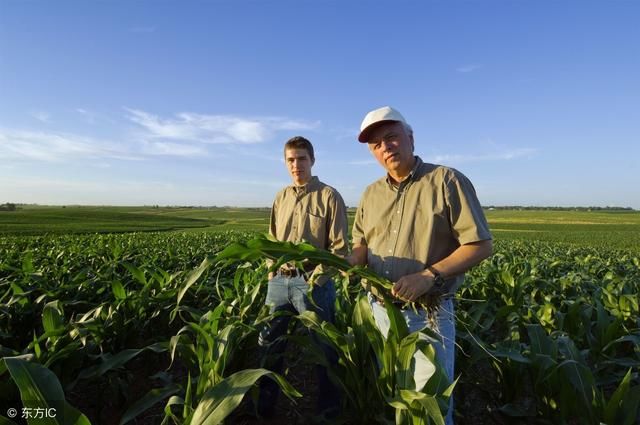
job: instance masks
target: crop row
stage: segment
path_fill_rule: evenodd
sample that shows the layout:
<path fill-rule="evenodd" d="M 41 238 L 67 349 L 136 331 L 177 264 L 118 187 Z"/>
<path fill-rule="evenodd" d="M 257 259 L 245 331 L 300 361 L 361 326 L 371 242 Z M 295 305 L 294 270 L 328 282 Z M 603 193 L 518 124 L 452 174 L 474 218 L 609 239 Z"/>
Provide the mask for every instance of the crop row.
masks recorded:
<path fill-rule="evenodd" d="M 267 269 L 262 258 L 223 264 L 214 261 L 214 255 L 233 242 L 253 238 L 252 233 L 220 233 L 10 237 L 0 238 L 0 357 L 0 415 L 11 407 L 50 404 L 65 412 L 66 423 L 114 423 L 148 419 L 154 423 L 218 423 L 233 414 L 246 392 L 254 395 L 257 378 L 275 379 L 292 399 L 302 395 L 282 377 L 261 368 L 255 357 L 257 332 L 269 315 L 263 306 Z M 640 392 L 640 312 L 638 306 L 640 262 L 632 253 L 571 247 L 560 244 L 510 241 L 496 244 L 496 255 L 471 271 L 457 301 L 458 352 L 456 393 L 482 400 L 484 415 L 511 421 L 535 421 L 555 423 L 623 423 L 636 424 Z M 423 420 L 438 423 L 451 388 L 441 379 L 439 367 L 422 392 L 410 391 L 408 360 L 417 348 L 433 357 L 433 353 L 398 323 L 387 341 L 376 329 L 357 282 L 340 279 L 336 326 L 319 323 L 311 313 L 298 318 L 301 324 L 320 333 L 339 353 L 340 363 L 332 373 L 346 395 L 342 419 L 348 423 L 419 423 Z M 60 387 L 44 385 L 47 400 L 31 400 L 23 391 L 28 380 L 51 382 L 51 373 Z M 291 336 L 311 362 L 322 361 L 307 335 L 295 334 Z M 458 401 L 458 423 L 480 423 L 463 408 Z M 305 258 L 304 250 L 287 253 L 292 260 Z"/>

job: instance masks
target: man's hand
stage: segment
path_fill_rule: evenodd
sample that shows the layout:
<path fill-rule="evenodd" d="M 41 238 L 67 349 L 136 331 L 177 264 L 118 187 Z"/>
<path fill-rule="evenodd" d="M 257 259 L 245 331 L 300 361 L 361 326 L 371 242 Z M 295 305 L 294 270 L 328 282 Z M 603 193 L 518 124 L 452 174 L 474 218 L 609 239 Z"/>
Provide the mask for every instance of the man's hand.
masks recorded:
<path fill-rule="evenodd" d="M 352 266 L 362 265 L 363 266 L 367 264 L 367 245 L 363 244 L 358 245 L 353 246 L 351 254 L 345 257 L 345 260 Z"/>
<path fill-rule="evenodd" d="M 364 266 L 367 262 L 367 245 L 357 245 L 352 248 L 352 253 L 344 258 L 349 264 L 352 267 L 360 265 Z M 342 276 L 349 277 L 349 275 L 347 272 L 341 271 Z"/>
<path fill-rule="evenodd" d="M 423 272 L 419 272 L 413 274 L 407 275 L 400 278 L 394 285 L 391 291 L 392 295 L 405 301 L 411 302 L 415 301 L 430 290 L 433 285 L 433 278 L 428 276 Z"/>

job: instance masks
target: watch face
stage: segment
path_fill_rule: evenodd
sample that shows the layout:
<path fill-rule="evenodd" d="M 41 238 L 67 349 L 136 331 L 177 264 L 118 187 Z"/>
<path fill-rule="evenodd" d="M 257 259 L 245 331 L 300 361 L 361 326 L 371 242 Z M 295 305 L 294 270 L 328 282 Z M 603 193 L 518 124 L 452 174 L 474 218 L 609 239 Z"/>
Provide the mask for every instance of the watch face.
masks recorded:
<path fill-rule="evenodd" d="M 428 269 L 433 275 L 433 285 L 434 287 L 439 289 L 444 285 L 445 281 L 445 280 L 440 274 L 438 271 L 431 267 L 428 267 Z"/>

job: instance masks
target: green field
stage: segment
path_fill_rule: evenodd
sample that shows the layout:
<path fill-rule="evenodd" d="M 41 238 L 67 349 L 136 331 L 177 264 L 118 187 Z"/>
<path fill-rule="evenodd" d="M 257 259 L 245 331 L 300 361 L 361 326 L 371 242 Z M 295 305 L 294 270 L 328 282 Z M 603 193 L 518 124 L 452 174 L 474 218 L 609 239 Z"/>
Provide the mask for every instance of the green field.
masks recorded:
<path fill-rule="evenodd" d="M 269 218 L 269 209 L 196 208 L 115 207 L 70 206 L 66 207 L 54 206 L 42 206 L 40 207 L 25 207 L 16 211 L 0 211 L 0 234 L 27 235 L 85 233 L 110 233 L 164 231 L 191 231 L 224 230 L 228 229 L 266 231 Z"/>
<path fill-rule="evenodd" d="M 609 248 L 640 250 L 640 212 L 588 211 L 510 210 L 494 210 L 485 212 L 495 240 L 517 240 L 563 242 L 579 245 Z"/>
<path fill-rule="evenodd" d="M 25 207 L 14 212 L 0 211 L 0 235 L 30 235 L 84 233 L 108 233 L 165 231 L 198 232 L 205 231 L 236 230 L 266 232 L 268 228 L 269 208 L 180 208 L 126 207 L 43 207 Z M 640 249 L 640 211 L 614 212 L 610 211 L 489 210 L 485 212 L 495 239 L 500 240 L 535 240 L 636 250 Z M 354 209 L 349 209 L 349 221 L 353 221 Z"/>
<path fill-rule="evenodd" d="M 250 405 L 239 404 L 244 394 L 256 393 L 255 380 L 263 374 L 257 350 L 258 331 L 270 317 L 265 305 L 268 254 L 248 255 L 234 244 L 251 240 L 268 227 L 269 209 L 113 207 L 33 207 L 0 213 L 0 423 L 14 424 L 4 414 L 16 407 L 49 403 L 79 419 L 60 422 L 80 424 L 151 423 L 183 424 L 196 423 L 259 424 L 242 415 L 251 412 Z M 640 313 L 638 296 L 640 281 L 640 212 L 487 210 L 487 215 L 495 240 L 494 255 L 471 270 L 456 297 L 456 424 L 532 423 L 577 424 L 637 424 L 640 395 Z M 336 326 L 326 327 L 303 315 L 295 318 L 301 326 L 320 331 L 342 359 L 332 372 L 346 393 L 339 423 L 358 424 L 420 423 L 428 414 L 438 418 L 447 396 L 436 366 L 429 384 L 419 392 L 400 390 L 411 386 L 403 359 L 410 359 L 417 343 L 399 327 L 385 340 L 375 326 L 368 301 L 357 280 L 337 274 Z M 274 423 L 314 424 L 313 404 L 316 387 L 310 367 L 319 360 L 316 347 L 306 332 L 292 332 L 289 366 L 279 382 L 293 399 L 300 392 L 297 403 L 282 397 Z M 228 262 L 214 256 L 232 245 L 237 255 Z M 289 247 L 288 258 L 300 260 L 310 254 L 301 249 L 297 259 Z"/>

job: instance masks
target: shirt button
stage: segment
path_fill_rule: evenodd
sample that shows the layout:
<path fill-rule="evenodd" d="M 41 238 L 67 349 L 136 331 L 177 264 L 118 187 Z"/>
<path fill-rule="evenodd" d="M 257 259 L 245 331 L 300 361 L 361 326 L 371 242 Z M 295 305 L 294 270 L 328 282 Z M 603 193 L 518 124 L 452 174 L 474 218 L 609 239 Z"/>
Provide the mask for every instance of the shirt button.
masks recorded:
<path fill-rule="evenodd" d="M 385 271 L 385 274 L 388 275 L 389 275 L 390 272 L 389 271 Z"/>
<path fill-rule="evenodd" d="M 392 253 L 392 249 L 389 249 L 388 252 L 391 253 Z"/>
<path fill-rule="evenodd" d="M 397 210 L 397 214 L 401 213 L 400 212 L 400 210 Z"/>
<path fill-rule="evenodd" d="M 397 233 L 397 230 L 393 230 L 393 233 Z"/>

